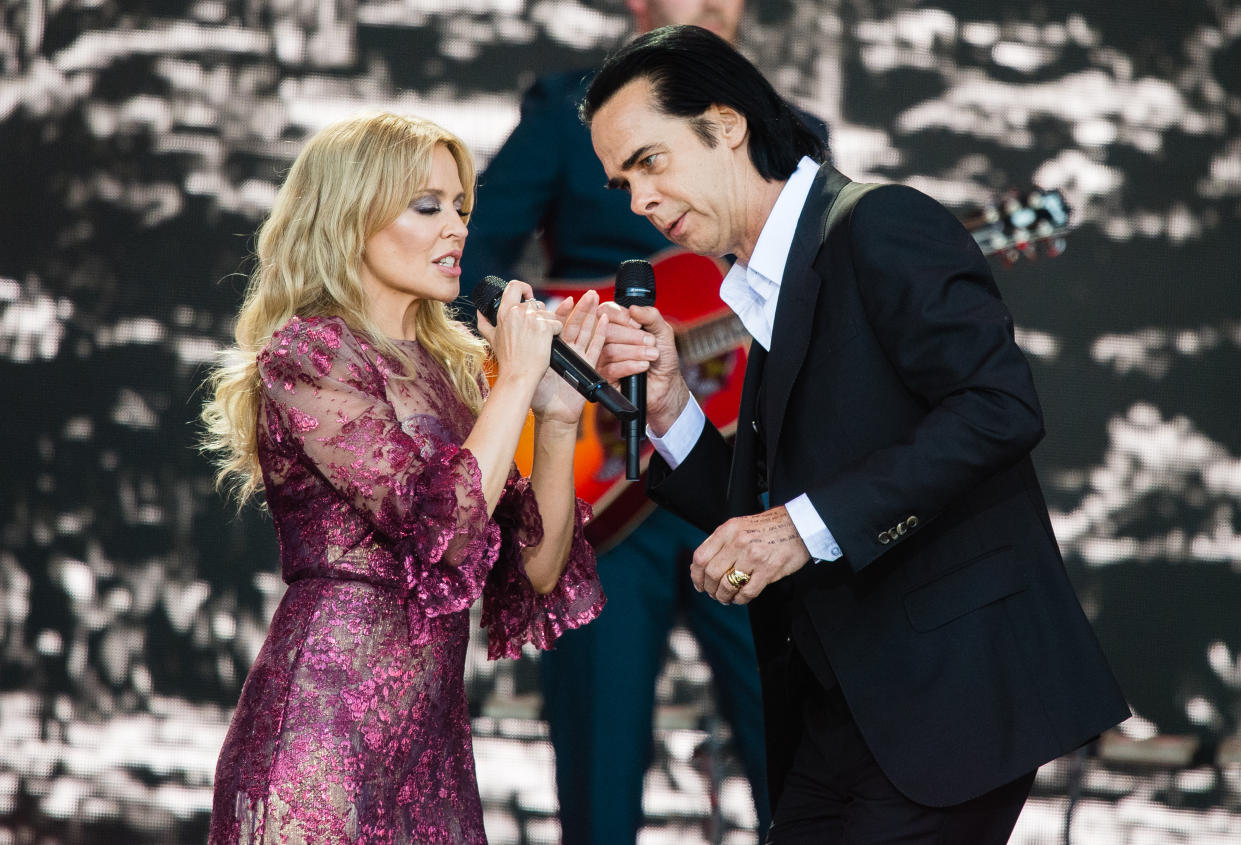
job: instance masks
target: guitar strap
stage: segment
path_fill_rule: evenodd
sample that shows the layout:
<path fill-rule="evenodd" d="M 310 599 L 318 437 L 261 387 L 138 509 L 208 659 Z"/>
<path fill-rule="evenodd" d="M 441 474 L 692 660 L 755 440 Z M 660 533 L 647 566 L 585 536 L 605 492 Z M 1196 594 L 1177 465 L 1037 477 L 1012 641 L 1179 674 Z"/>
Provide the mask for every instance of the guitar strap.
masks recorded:
<path fill-rule="evenodd" d="M 735 442 L 734 467 L 755 466 L 755 486 L 745 484 L 735 475 L 731 475 L 727 498 L 730 515 L 741 515 L 753 512 L 758 494 L 766 491 L 768 486 L 767 471 L 766 439 L 761 420 L 766 418 L 765 399 L 766 379 L 761 375 L 766 363 L 766 352 L 760 347 L 752 346 L 750 351 L 751 361 L 747 371 L 740 406 L 742 410 L 752 406 L 754 410 L 754 437 L 738 437 Z M 835 193 L 826 216 L 820 242 L 825 242 L 827 234 L 840 219 L 848 215 L 859 199 L 880 184 L 848 181 Z M 747 472 L 744 480 L 751 478 Z"/>
<path fill-rule="evenodd" d="M 837 193 L 827 214 L 822 235 L 823 241 L 839 220 L 848 215 L 861 197 L 877 187 L 881 187 L 881 183 L 866 183 L 851 181 L 843 186 Z"/>

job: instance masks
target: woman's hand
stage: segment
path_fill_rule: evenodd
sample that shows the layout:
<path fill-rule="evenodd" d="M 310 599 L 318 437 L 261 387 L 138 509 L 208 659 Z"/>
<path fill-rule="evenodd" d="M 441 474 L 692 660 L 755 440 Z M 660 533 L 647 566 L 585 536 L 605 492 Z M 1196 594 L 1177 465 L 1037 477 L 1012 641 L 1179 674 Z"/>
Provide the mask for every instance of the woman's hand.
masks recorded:
<path fill-rule="evenodd" d="M 563 319 L 555 313 L 547 311 L 542 303 L 533 299 L 533 291 L 527 283 L 514 280 L 505 287 L 497 312 L 497 320 L 495 326 L 479 313 L 478 324 L 480 332 L 490 344 L 498 366 L 497 384 L 501 381 L 512 382 L 530 390 L 532 394 L 548 369 L 552 338 L 561 332 Z"/>
<path fill-rule="evenodd" d="M 599 296 L 594 290 L 586 291 L 575 305 L 572 297 L 560 302 L 552 313 L 563 325 L 560 335 L 562 341 L 570 347 L 592 367 L 596 364 L 607 334 L 607 318 L 598 314 Z M 549 368 L 538 385 L 531 403 L 531 409 L 542 423 L 557 423 L 573 426 L 576 434 L 576 425 L 584 407 L 585 399 L 560 376 Z"/>

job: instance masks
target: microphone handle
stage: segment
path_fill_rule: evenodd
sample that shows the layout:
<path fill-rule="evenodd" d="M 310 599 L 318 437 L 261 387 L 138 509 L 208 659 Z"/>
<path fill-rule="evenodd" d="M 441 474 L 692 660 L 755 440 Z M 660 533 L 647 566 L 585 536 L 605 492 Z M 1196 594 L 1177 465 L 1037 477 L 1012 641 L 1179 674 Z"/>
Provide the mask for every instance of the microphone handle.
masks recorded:
<path fill-rule="evenodd" d="M 638 410 L 628 399 L 604 380 L 593 369 L 559 338 L 553 338 L 550 362 L 550 368 L 572 385 L 582 395 L 589 401 L 597 402 L 619 419 L 627 420 L 637 416 Z"/>
<path fill-rule="evenodd" d="M 621 424 L 626 445 L 626 480 L 638 480 L 641 475 L 640 456 L 641 444 L 645 426 L 646 373 L 639 373 L 622 379 L 622 387 L 629 402 L 635 406 L 637 413 L 633 418 L 623 420 Z"/>

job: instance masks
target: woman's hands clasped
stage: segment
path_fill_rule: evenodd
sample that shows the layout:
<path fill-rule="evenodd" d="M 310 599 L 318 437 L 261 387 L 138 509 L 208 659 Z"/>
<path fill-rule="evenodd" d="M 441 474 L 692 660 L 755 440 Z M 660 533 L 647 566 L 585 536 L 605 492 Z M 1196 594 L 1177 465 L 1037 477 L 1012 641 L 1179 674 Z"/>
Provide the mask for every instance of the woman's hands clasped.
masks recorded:
<path fill-rule="evenodd" d="M 557 304 L 553 313 L 563 323 L 559 338 L 592 367 L 596 365 L 607 335 L 607 317 L 598 314 L 599 296 L 594 290 L 587 290 L 576 303 L 571 296 Z M 580 393 L 559 375 L 548 368 L 537 388 L 531 403 L 531 409 L 537 417 L 545 421 L 576 425 L 586 401 Z"/>
<path fill-rule="evenodd" d="M 498 379 L 513 379 L 532 389 L 531 409 L 540 421 L 576 426 L 586 400 L 561 377 L 549 368 L 552 338 L 557 335 L 592 367 L 597 361 L 606 338 L 607 316 L 598 314 L 599 296 L 593 291 L 587 291 L 576 304 L 572 298 L 562 301 L 550 312 L 541 301 L 533 300 L 533 289 L 525 282 L 511 280 L 502 295 L 495 327 L 480 314 L 478 323 L 480 331 L 491 345 L 499 368 Z"/>

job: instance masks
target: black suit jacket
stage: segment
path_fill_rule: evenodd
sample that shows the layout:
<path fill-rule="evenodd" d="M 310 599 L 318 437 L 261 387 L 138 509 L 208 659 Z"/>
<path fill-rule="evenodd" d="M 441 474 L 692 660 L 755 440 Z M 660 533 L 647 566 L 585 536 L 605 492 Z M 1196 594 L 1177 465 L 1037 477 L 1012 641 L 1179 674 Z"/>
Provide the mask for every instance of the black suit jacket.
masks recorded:
<path fill-rule="evenodd" d="M 938 806 L 959 803 L 1003 784 L 1084 743 L 1130 714 L 1067 578 L 1029 455 L 1044 431 L 1029 367 L 1014 340 L 1012 321 L 979 248 L 955 218 L 931 199 L 907 187 L 883 186 L 867 193 L 827 232 L 828 211 L 847 178 L 825 165 L 818 174 L 800 221 L 782 282 L 770 351 L 752 350 L 734 448 L 709 424 L 691 453 L 674 471 L 656 458 L 648 478 L 652 497 L 709 531 L 731 516 L 757 512 L 764 483 L 774 506 L 806 492 L 845 553 L 841 561 L 809 563 L 793 576 L 768 587 L 750 607 L 768 707 L 779 712 L 789 648 L 794 647 L 826 687 L 838 683 L 865 740 L 890 780 L 913 801 Z M 768 724 L 774 803 L 780 787 L 790 724 Z"/>

